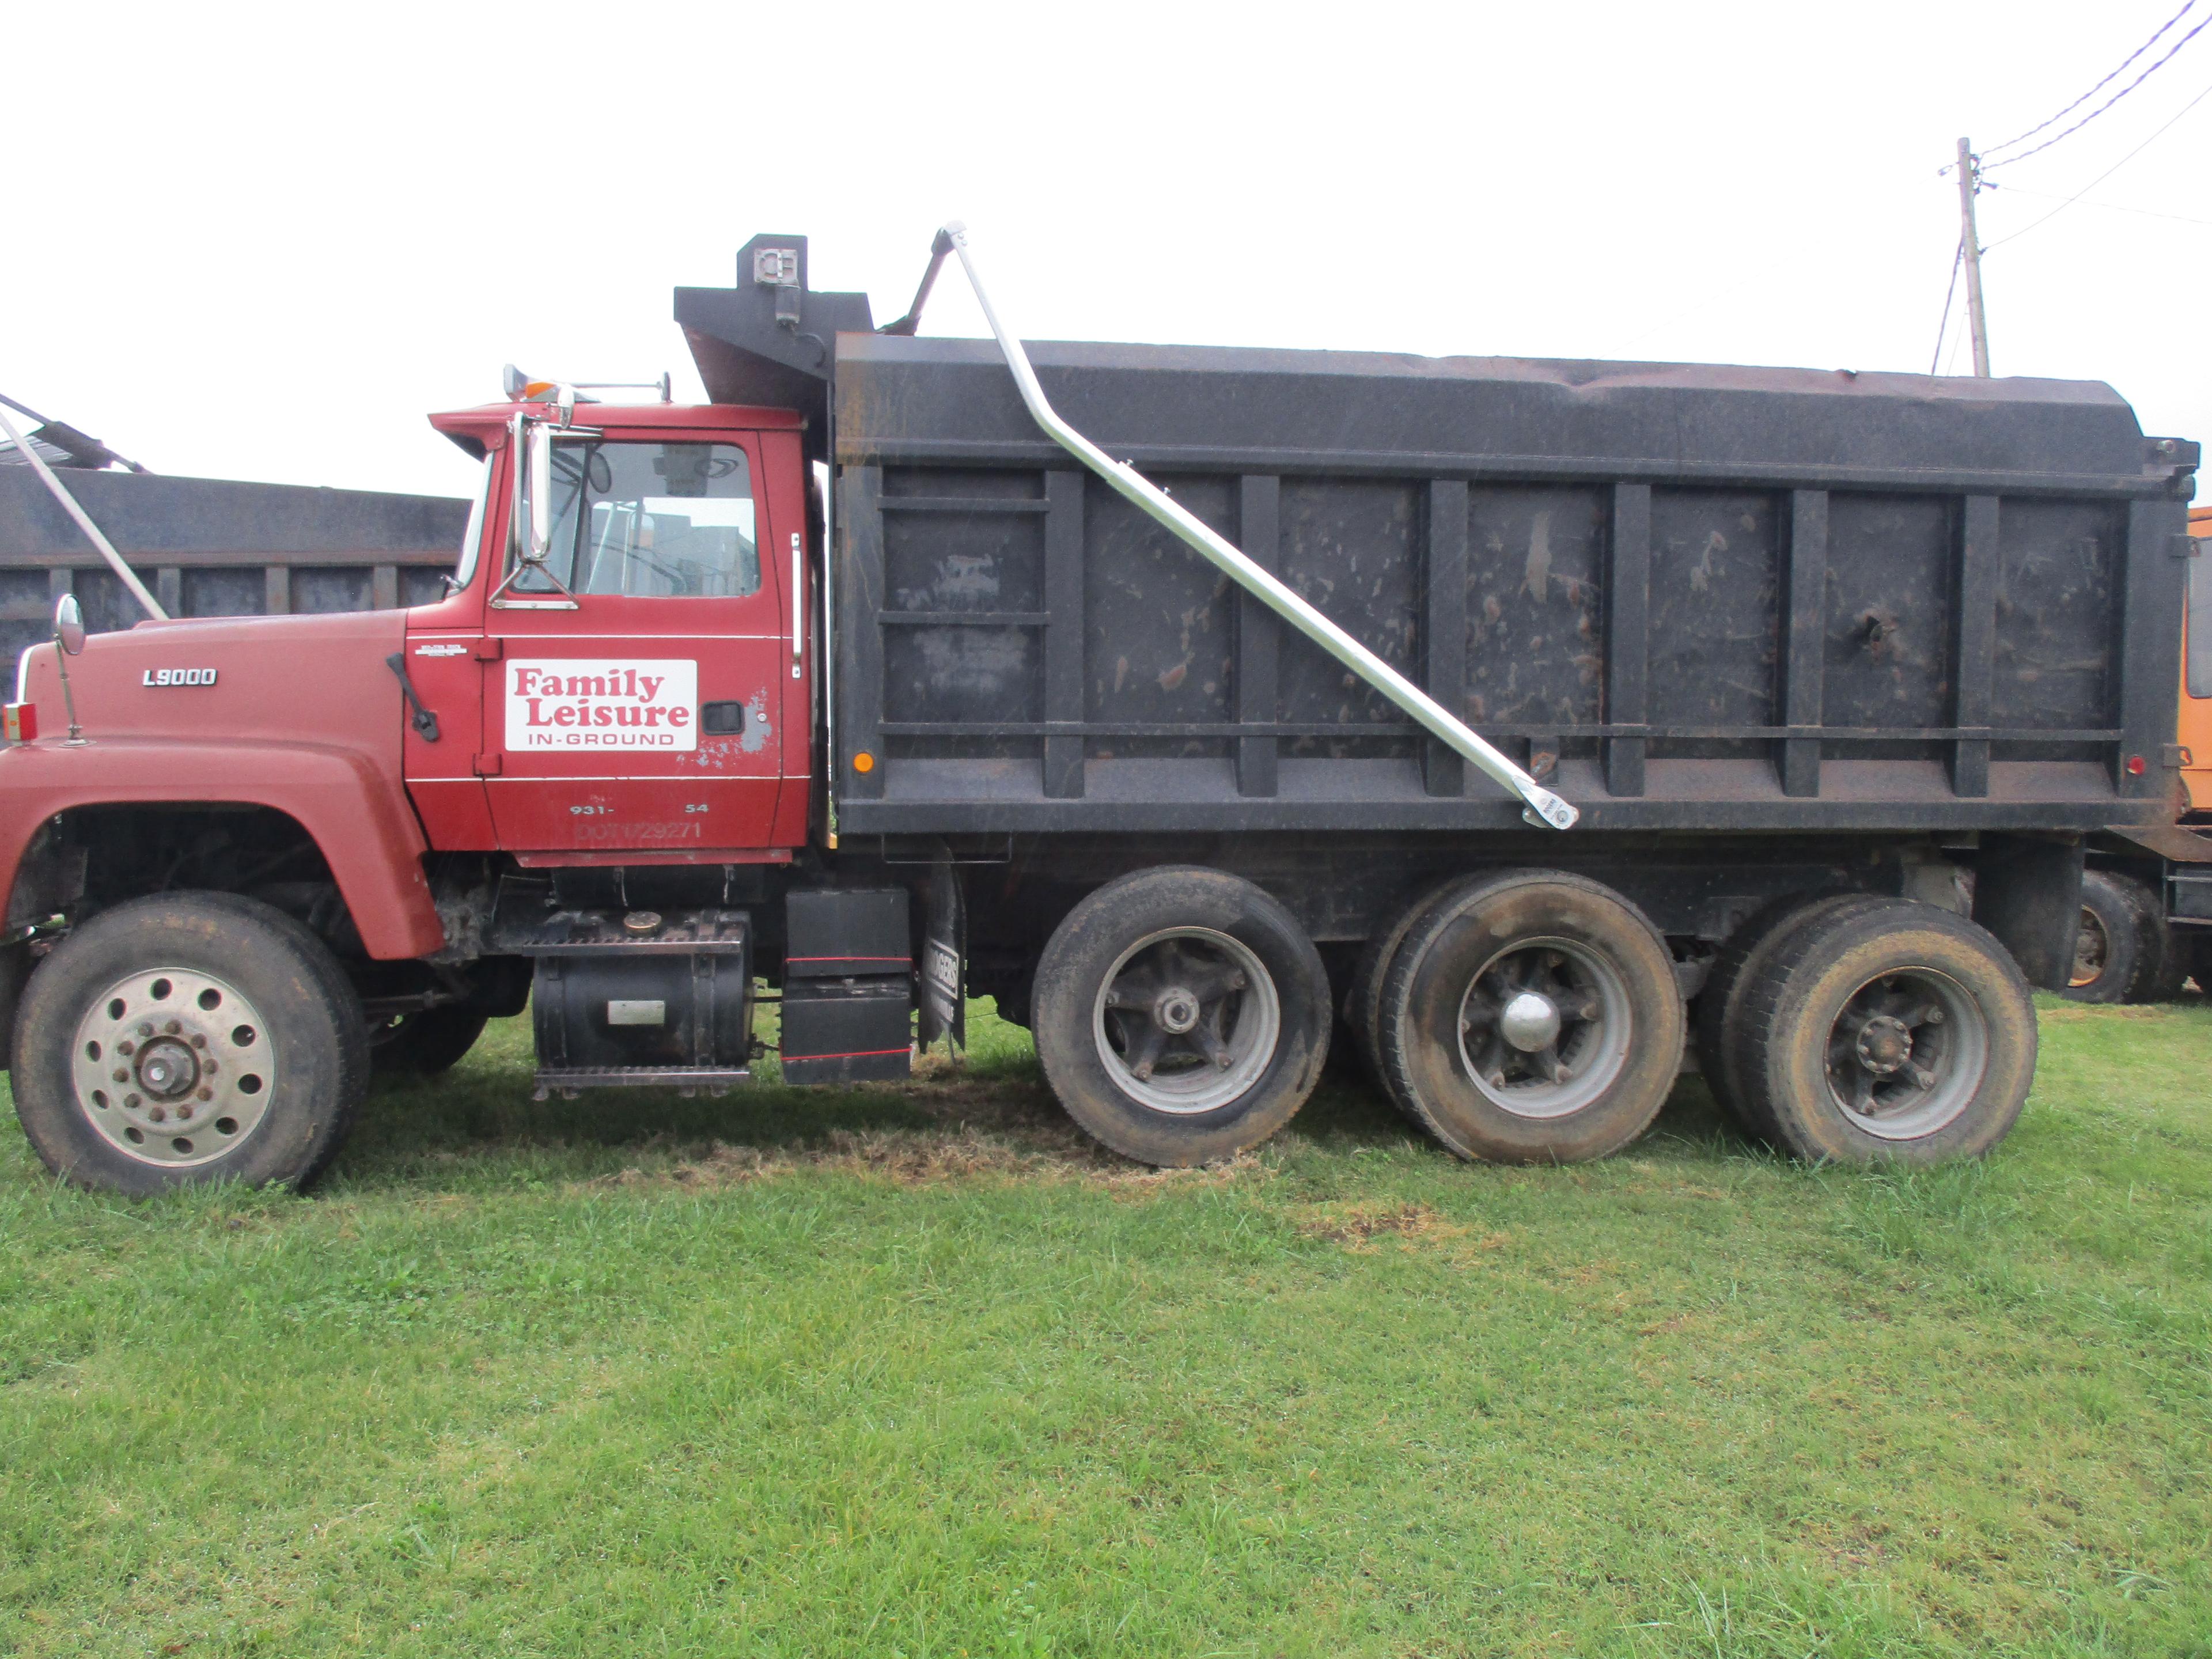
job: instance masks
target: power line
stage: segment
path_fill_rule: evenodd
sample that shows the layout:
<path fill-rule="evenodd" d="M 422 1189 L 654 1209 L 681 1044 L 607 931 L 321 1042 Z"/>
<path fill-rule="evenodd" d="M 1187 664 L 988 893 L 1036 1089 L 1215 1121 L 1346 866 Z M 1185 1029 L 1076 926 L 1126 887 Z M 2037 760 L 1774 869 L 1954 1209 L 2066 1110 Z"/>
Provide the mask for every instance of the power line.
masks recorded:
<path fill-rule="evenodd" d="M 2212 26 L 2212 15 L 2208 15 L 2134 80 L 2086 116 L 2034 148 L 2001 160 L 1979 171 L 2010 165 L 2042 153 L 2068 137 L 2115 106 L 2172 58 L 2208 26 Z"/>
<path fill-rule="evenodd" d="M 2208 86 L 2172 118 L 2118 161 L 2051 211 L 2028 225 L 1985 246 L 1984 252 L 1991 251 L 2026 234 L 2058 216 L 2140 154 L 2212 94 L 2212 86 Z"/>
<path fill-rule="evenodd" d="M 2065 204 L 2074 202 L 2103 210 L 2114 211 L 2195 226 L 2212 227 L 2212 220 L 2170 214 L 2121 204 L 2087 200 L 2081 198 L 2063 198 L 2053 192 L 2037 191 L 2015 185 L 2002 185 L 1992 183 L 1986 187 L 1991 190 L 2003 188 L 2016 195 Z"/>
<path fill-rule="evenodd" d="M 2117 77 L 2147 52 L 2192 9 L 2197 0 L 2185 0 L 2184 5 L 2122 63 L 2075 100 L 2036 126 L 2016 137 L 1990 147 L 1985 155 L 1992 155 L 2016 145 L 2045 130 L 2087 101 Z"/>

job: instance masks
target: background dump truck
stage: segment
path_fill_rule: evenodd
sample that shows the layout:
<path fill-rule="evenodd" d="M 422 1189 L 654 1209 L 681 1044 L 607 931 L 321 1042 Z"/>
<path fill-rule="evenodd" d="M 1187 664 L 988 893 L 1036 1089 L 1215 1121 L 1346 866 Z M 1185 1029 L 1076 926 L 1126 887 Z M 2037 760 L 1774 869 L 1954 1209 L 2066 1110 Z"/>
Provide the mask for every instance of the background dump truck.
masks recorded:
<path fill-rule="evenodd" d="M 2177 823 L 2118 828 L 2091 839 L 2075 964 L 2063 994 L 2075 1000 L 2105 1003 L 2171 1001 L 2193 976 L 2202 990 L 2212 975 L 2212 557 L 2206 550 L 2212 535 L 2212 507 L 2190 509 L 2191 549 L 2176 743 L 2166 757 L 2180 781 Z"/>
<path fill-rule="evenodd" d="M 778 994 L 784 1080 L 839 1084 L 904 1076 L 916 1041 L 957 1038 L 969 990 L 1031 1029 L 1050 1087 L 1092 1134 L 1136 1159 L 1189 1164 L 1255 1145 L 1297 1111 L 1340 1025 L 1401 1107 L 1461 1156 L 1547 1160 L 1601 1156 L 1643 1132 L 1690 1053 L 1752 1130 L 1806 1158 L 1929 1159 L 1988 1149 L 2015 1120 L 2035 1061 L 2030 985 L 2069 982 L 2088 839 L 2171 824 L 2169 750 L 2195 445 L 2148 438 L 2103 385 L 1625 363 L 1478 359 L 914 337 L 914 313 L 877 331 L 866 295 L 811 291 L 804 238 L 768 236 L 740 252 L 736 286 L 675 296 L 710 404 L 593 403 L 548 382 L 432 422 L 485 469 L 450 591 L 406 610 L 157 623 L 27 651 L 0 770 L 1 997 L 19 1116 L 44 1159 L 75 1180 L 134 1191 L 216 1177 L 306 1182 L 336 1153 L 375 1066 L 449 1066 L 491 1017 L 532 1009 L 540 1089 L 734 1085 L 749 1075 L 757 999 Z"/>

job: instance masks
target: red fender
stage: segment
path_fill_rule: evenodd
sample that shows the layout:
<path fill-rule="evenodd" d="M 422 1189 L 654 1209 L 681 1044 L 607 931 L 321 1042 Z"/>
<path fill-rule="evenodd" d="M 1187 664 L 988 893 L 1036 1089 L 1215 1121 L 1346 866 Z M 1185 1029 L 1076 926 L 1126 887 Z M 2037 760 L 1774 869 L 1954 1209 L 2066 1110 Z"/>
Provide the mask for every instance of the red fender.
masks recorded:
<path fill-rule="evenodd" d="M 404 644 L 404 611 L 175 622 L 95 636 L 70 667 L 78 714 L 89 742 L 71 747 L 52 646 L 25 653 L 19 696 L 38 705 L 40 738 L 0 751 L 0 880 L 9 886 L 40 824 L 71 808 L 127 805 L 234 805 L 273 808 L 298 822 L 325 856 L 368 952 L 379 959 L 407 959 L 436 952 L 446 942 L 422 866 L 428 845 L 399 776 L 402 703 L 398 682 L 382 659 Z M 214 670 L 208 684 L 171 684 L 176 669 Z"/>
<path fill-rule="evenodd" d="M 173 802 L 263 806 L 285 813 L 301 824 L 325 856 L 368 954 L 381 960 L 420 957 L 441 949 L 445 937 L 422 868 L 426 843 L 411 811 L 369 758 L 343 749 L 298 744 L 169 740 L 123 738 L 70 750 L 51 739 L 15 748 L 0 766 L 0 868 L 12 879 L 33 835 L 46 818 L 76 807 Z"/>

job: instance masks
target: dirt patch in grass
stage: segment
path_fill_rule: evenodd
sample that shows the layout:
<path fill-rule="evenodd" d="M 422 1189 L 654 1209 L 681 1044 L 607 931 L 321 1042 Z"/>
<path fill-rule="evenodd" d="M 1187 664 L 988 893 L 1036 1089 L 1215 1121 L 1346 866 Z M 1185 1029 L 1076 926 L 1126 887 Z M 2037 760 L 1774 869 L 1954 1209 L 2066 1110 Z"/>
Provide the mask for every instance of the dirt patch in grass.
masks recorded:
<path fill-rule="evenodd" d="M 1452 1255 L 1470 1260 L 1505 1247 L 1512 1238 L 1507 1231 L 1488 1231 L 1448 1220 L 1428 1205 L 1409 1201 L 1396 1203 L 1333 1203 L 1305 1206 L 1296 1224 L 1302 1236 L 1339 1243 L 1357 1253 L 1373 1253 L 1389 1242 L 1405 1248 L 1442 1248 Z"/>
<path fill-rule="evenodd" d="M 681 1156 L 664 1166 L 638 1165 L 583 1185 L 620 1188 L 664 1187 L 711 1189 L 789 1176 L 800 1172 L 835 1172 L 884 1181 L 901 1188 L 920 1188 L 968 1182 L 1042 1183 L 1076 1181 L 1133 1197 L 1194 1184 L 1223 1184 L 1265 1170 L 1261 1159 L 1249 1155 L 1202 1168 L 1160 1170 L 1136 1164 L 1089 1140 L 1071 1125 L 1057 1135 L 1012 1135 L 963 1123 L 923 1130 L 832 1131 L 819 1142 L 768 1148 L 719 1142 Z"/>
<path fill-rule="evenodd" d="M 1110 1157 L 1073 1139 L 1063 1146 L 1040 1146 L 964 1124 L 942 1129 L 833 1131 L 818 1142 L 767 1148 L 718 1142 L 661 1167 L 634 1166 L 589 1184 L 629 1188 L 660 1185 L 698 1188 L 716 1188 L 782 1177 L 804 1170 L 839 1172 L 880 1179 L 906 1188 L 976 1180 L 1034 1180 L 1073 1176 Z"/>

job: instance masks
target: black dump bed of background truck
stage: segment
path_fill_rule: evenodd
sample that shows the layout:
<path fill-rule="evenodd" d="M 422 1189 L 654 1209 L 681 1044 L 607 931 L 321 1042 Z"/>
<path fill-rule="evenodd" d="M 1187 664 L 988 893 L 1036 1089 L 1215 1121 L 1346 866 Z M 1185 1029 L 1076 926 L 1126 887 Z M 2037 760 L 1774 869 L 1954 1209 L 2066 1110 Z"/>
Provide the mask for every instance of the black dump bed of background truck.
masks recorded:
<path fill-rule="evenodd" d="M 2104 385 L 1745 368 L 1040 343 L 1031 356 L 1054 405 L 1577 805 L 1586 830 L 2082 829 L 2162 817 L 2175 696 L 2189 446 L 2146 441 L 2126 403 Z M 839 333 L 834 354 L 836 784 L 842 833 L 1517 828 L 1520 805 L 1091 476 L 1036 429 L 994 343 Z"/>
<path fill-rule="evenodd" d="M 368 610 L 428 603 L 446 592 L 440 578 L 453 571 L 471 506 L 468 500 L 74 468 L 62 473 L 65 484 L 173 617 L 209 617 Z M 12 665 L 25 647 L 52 637 L 55 599 L 74 592 L 94 632 L 131 628 L 143 612 L 28 465 L 0 465 L 0 653 Z"/>

